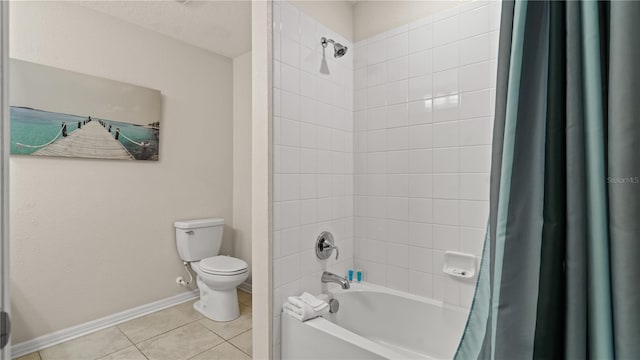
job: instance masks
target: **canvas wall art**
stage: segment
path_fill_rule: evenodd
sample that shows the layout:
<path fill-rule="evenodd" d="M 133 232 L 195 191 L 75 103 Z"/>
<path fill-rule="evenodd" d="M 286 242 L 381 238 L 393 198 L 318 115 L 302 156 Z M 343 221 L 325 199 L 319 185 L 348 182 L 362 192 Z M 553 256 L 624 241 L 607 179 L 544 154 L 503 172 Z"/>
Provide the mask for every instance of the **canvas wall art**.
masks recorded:
<path fill-rule="evenodd" d="M 156 90 L 93 76 L 19 60 L 11 59 L 10 64 L 10 86 L 11 154 L 19 155 L 69 157 L 123 160 L 146 160 L 157 161 L 159 157 L 159 140 L 161 109 L 161 93 Z"/>

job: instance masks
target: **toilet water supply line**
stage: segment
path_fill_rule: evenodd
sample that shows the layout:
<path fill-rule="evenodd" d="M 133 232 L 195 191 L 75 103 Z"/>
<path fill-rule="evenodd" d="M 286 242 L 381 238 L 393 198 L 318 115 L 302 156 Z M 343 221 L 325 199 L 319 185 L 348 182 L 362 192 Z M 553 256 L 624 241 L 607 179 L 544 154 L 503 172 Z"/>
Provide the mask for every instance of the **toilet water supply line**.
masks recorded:
<path fill-rule="evenodd" d="M 183 263 L 185 270 L 189 275 L 189 280 L 187 281 L 184 280 L 182 276 L 177 277 L 176 279 L 176 283 L 178 283 L 180 285 L 187 287 L 192 283 L 193 279 L 191 271 L 189 271 L 190 263 L 185 261 Z"/>

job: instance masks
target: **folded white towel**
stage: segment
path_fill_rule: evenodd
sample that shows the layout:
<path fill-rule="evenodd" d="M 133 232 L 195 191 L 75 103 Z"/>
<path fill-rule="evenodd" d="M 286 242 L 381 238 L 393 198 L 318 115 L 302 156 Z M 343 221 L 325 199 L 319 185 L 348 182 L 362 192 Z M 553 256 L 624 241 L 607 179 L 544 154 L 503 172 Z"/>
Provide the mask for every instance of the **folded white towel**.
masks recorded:
<path fill-rule="evenodd" d="M 292 305 L 296 306 L 298 308 L 303 308 L 306 306 L 311 306 L 311 305 L 302 300 L 301 297 L 295 296 L 289 296 L 288 298 L 288 302 Z"/>
<path fill-rule="evenodd" d="M 319 312 L 328 309 L 329 305 L 324 301 L 319 299 L 313 295 L 306 292 L 304 292 L 300 297 L 301 300 L 311 306 L 314 310 Z"/>
<path fill-rule="evenodd" d="M 305 292 L 300 296 L 290 296 L 283 305 L 283 312 L 301 321 L 305 321 L 311 319 L 321 316 L 329 312 L 329 306 L 326 302 L 321 300 L 310 294 Z"/>
<path fill-rule="evenodd" d="M 320 313 L 314 311 L 311 307 L 307 305 L 303 308 L 299 308 L 295 306 L 288 302 L 283 305 L 283 312 L 284 312 L 300 321 L 305 321 L 310 319 L 315 318 L 321 315 Z"/>

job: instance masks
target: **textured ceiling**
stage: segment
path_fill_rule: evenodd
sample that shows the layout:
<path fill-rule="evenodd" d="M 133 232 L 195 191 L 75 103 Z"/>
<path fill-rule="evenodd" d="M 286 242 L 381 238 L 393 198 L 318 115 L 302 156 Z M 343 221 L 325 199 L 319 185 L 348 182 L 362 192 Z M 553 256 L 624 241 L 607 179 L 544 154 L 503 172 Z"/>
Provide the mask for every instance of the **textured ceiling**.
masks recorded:
<path fill-rule="evenodd" d="M 172 0 L 140 1 L 102 0 L 104 1 L 80 1 L 81 5 L 179 40 L 228 57 L 235 57 L 251 50 L 251 2 L 243 0 L 231 1 L 188 1 L 186 5 Z"/>

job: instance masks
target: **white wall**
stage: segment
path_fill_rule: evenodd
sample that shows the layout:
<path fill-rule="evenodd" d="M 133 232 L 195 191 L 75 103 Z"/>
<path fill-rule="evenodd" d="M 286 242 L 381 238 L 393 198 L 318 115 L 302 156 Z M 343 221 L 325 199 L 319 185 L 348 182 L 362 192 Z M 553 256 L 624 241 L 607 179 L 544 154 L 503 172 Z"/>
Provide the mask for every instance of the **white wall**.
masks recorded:
<path fill-rule="evenodd" d="M 355 70 L 354 121 L 355 143 L 355 265 L 365 270 L 365 280 L 416 294 L 435 298 L 456 305 L 469 306 L 473 295 L 474 283 L 458 281 L 442 275 L 444 251 L 453 250 L 480 255 L 488 213 L 490 148 L 494 98 L 500 3 L 472 2 L 374 36 L 356 43 L 354 66 Z"/>
<path fill-rule="evenodd" d="M 279 350 L 279 319 L 282 302 L 289 296 L 305 291 L 318 294 L 321 290 L 321 274 L 324 268 L 342 275 L 353 263 L 353 135 L 352 131 L 353 59 L 351 51 L 341 58 L 335 60 L 331 46 L 324 51 L 319 40 L 322 36 L 330 37 L 352 48 L 351 43 L 287 2 L 275 2 L 273 6 L 275 27 L 273 35 L 274 45 L 273 94 L 274 104 L 273 142 L 274 143 L 273 238 L 274 328 L 274 349 Z M 340 251 L 340 259 L 317 260 L 315 253 L 315 241 L 320 231 L 332 231 Z"/>
<path fill-rule="evenodd" d="M 251 92 L 252 86 L 251 51 L 233 59 L 233 233 L 233 256 L 243 259 L 248 262 L 251 268 L 251 133 Z M 252 279 L 251 274 L 246 282 L 251 283 Z"/>
<path fill-rule="evenodd" d="M 232 196 L 232 61 L 228 59 L 66 2 L 11 2 L 11 57 L 161 90 L 163 99 L 160 162 L 133 162 L 21 157 L 11 157 L 11 275 L 12 279 L 13 342 L 17 343 L 54 331 L 186 291 L 173 280 L 184 272 L 175 247 L 173 220 L 217 216 L 227 221 L 223 252 L 231 252 Z"/>

